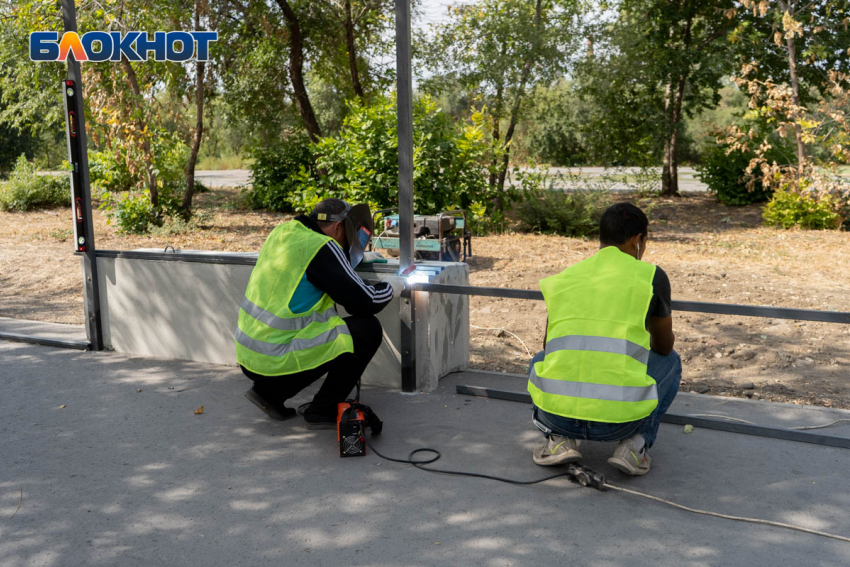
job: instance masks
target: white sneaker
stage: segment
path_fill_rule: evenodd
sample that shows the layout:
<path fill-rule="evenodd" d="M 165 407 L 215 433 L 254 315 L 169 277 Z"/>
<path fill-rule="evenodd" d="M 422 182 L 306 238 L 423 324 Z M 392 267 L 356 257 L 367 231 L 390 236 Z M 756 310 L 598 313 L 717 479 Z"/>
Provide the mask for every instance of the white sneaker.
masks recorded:
<path fill-rule="evenodd" d="M 636 436 L 620 441 L 612 457 L 608 459 L 608 463 L 624 473 L 634 476 L 645 475 L 650 469 L 651 459 L 647 452 L 647 448 L 644 443 L 639 451 L 635 442 Z"/>
<path fill-rule="evenodd" d="M 578 461 L 583 457 L 578 450 L 580 441 L 557 435 L 550 435 L 544 444 L 534 449 L 533 454 L 533 460 L 537 465 L 548 466 L 570 463 Z"/>

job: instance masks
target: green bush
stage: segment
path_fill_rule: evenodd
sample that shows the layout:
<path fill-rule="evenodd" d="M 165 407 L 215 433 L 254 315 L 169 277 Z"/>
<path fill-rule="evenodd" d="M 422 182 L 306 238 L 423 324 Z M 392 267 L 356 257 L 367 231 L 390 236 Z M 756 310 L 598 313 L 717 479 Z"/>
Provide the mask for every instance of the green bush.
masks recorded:
<path fill-rule="evenodd" d="M 89 167 L 90 181 L 92 188 L 103 191 L 122 192 L 131 190 L 141 183 L 141 178 L 131 172 L 125 160 L 119 157 L 118 152 L 107 150 L 89 154 Z"/>
<path fill-rule="evenodd" d="M 775 192 L 772 199 L 766 206 L 763 213 L 764 222 L 768 225 L 786 229 L 796 227 L 807 229 L 821 230 L 838 228 L 841 223 L 841 218 L 831 197 L 825 196 L 818 198 L 812 195 L 798 193 L 791 191 L 783 190 Z"/>
<path fill-rule="evenodd" d="M 461 208 L 469 211 L 468 218 L 479 229 L 492 227 L 502 221 L 496 198 L 502 196 L 487 183 L 487 165 L 493 157 L 492 146 L 484 137 L 485 115 L 477 112 L 469 122 L 461 123 L 440 111 L 430 97 L 424 95 L 415 101 L 413 111 L 414 210 L 418 214 L 429 214 Z M 314 148 L 318 156 L 317 169 L 323 174 L 318 178 L 306 167 L 300 168 L 290 200 L 295 211 L 309 211 L 323 198 L 336 197 L 359 203 L 367 203 L 374 208 L 398 207 L 397 120 L 394 99 L 383 96 L 366 107 L 358 101 L 351 103 L 350 110 L 337 137 L 322 139 Z M 514 193 L 507 193 L 509 199 L 514 197 Z"/>
<path fill-rule="evenodd" d="M 170 133 L 162 130 L 158 135 L 154 136 L 151 143 L 152 161 L 152 167 L 156 173 L 160 194 L 180 196 L 184 192 L 186 183 L 185 174 L 185 169 L 188 162 L 189 148 L 180 138 L 176 132 Z"/>
<path fill-rule="evenodd" d="M 118 139 L 110 149 L 93 153 L 89 157 L 90 184 L 101 191 L 122 192 L 149 188 L 144 156 L 139 145 Z M 185 186 L 185 168 L 188 161 L 189 149 L 176 133 L 161 130 L 151 137 L 151 165 L 155 175 L 160 192 L 177 194 L 182 192 Z"/>
<path fill-rule="evenodd" d="M 301 185 L 303 179 L 318 179 L 315 167 L 316 160 L 312 144 L 306 135 L 298 133 L 291 133 L 275 144 L 257 147 L 250 153 L 255 162 L 251 165 L 252 177 L 252 187 L 247 193 L 247 204 L 253 208 L 260 208 L 283 212 L 292 210 L 293 205 L 292 198 Z"/>
<path fill-rule="evenodd" d="M 162 218 L 151 204 L 148 190 L 140 194 L 125 193 L 119 198 L 110 193 L 103 193 L 100 209 L 105 210 L 109 218 L 108 223 L 116 222 L 120 232 L 138 234 L 148 233 L 152 226 L 158 226 L 162 224 Z"/>
<path fill-rule="evenodd" d="M 739 206 L 769 201 L 771 193 L 764 190 L 761 184 L 757 182 L 753 191 L 749 191 L 742 179 L 749 162 L 755 155 L 751 152 L 734 151 L 726 155 L 727 146 L 715 144 L 707 149 L 703 157 L 702 163 L 696 167 L 697 172 L 696 177 L 708 185 L 709 192 L 713 193 L 722 204 L 733 206 Z"/>
<path fill-rule="evenodd" d="M 520 230 L 555 234 L 573 237 L 581 237 L 598 234 L 601 216 L 612 203 L 610 193 L 599 191 L 586 191 L 566 192 L 559 190 L 534 189 L 526 190 L 523 200 L 516 206 L 516 212 L 520 225 Z"/>
<path fill-rule="evenodd" d="M 27 161 L 25 155 L 20 155 L 8 181 L 0 184 L 0 210 L 22 212 L 36 208 L 47 208 L 63 206 L 70 206 L 70 181 L 67 175 L 54 176 L 50 175 L 37 175 L 34 166 Z"/>

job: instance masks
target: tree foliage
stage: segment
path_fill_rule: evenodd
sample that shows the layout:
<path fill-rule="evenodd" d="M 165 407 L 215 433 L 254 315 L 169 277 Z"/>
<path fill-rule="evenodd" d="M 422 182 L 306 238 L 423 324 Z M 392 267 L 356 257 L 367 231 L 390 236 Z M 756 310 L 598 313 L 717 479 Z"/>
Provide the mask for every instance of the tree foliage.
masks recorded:
<path fill-rule="evenodd" d="M 291 207 L 297 211 L 310 211 L 322 198 L 339 197 L 355 202 L 365 202 L 378 209 L 396 207 L 398 203 L 397 121 L 394 97 L 376 97 L 369 105 L 356 100 L 350 103 L 350 111 L 338 135 L 322 139 L 315 147 L 318 175 L 302 165 L 296 191 L 290 196 Z M 417 214 L 429 214 L 461 208 L 469 210 L 473 219 L 494 225 L 502 218 L 492 210 L 497 193 L 487 182 L 486 176 L 493 150 L 484 133 L 486 114 L 476 113 L 467 121 L 460 123 L 438 109 L 431 97 L 423 96 L 414 102 L 414 141 L 413 154 L 414 176 L 414 209 Z"/>
<path fill-rule="evenodd" d="M 433 27 L 430 37 L 423 37 L 420 42 L 420 59 L 427 62 L 433 75 L 424 81 L 424 90 L 436 94 L 448 87 L 460 84 L 480 106 L 486 106 L 492 121 L 488 127 L 491 139 L 500 145 L 502 155 L 491 166 L 490 185 L 500 189 L 504 188 L 511 144 L 529 93 L 538 85 L 547 85 L 564 75 L 579 38 L 579 4 L 573 0 L 479 0 L 475 3 L 449 6 L 449 21 Z"/>

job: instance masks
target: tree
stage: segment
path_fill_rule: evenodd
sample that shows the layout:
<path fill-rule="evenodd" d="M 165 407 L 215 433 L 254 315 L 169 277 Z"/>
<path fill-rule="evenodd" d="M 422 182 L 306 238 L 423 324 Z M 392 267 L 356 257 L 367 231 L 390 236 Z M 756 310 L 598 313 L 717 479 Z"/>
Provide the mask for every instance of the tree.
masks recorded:
<path fill-rule="evenodd" d="M 648 119 L 653 125 L 653 136 L 661 138 L 662 170 L 662 195 L 678 195 L 678 163 L 684 115 L 693 116 L 698 110 L 717 105 L 723 76 L 733 71 L 726 36 L 735 26 L 734 20 L 726 15 L 733 6 L 732 0 L 622 0 L 617 6 L 618 18 L 612 25 L 604 21 L 595 27 L 598 45 L 586 64 L 619 71 L 607 99 L 624 93 L 631 103 L 615 107 L 615 118 L 627 123 Z M 605 88 L 604 83 L 596 87 L 596 93 Z M 647 115 L 637 109 L 647 109 Z"/>
<path fill-rule="evenodd" d="M 432 36 L 421 40 L 421 60 L 433 64 L 434 75 L 423 82 L 425 90 L 438 94 L 448 85 L 460 85 L 482 104 L 486 105 L 492 118 L 490 132 L 492 139 L 501 148 L 492 159 L 489 184 L 500 191 L 504 188 L 513 138 L 529 93 L 538 85 L 548 84 L 564 74 L 575 46 L 578 35 L 578 2 L 571 0 L 479 0 L 473 4 L 449 6 L 449 22 L 434 26 Z"/>
<path fill-rule="evenodd" d="M 160 217 L 166 204 L 160 201 L 163 191 L 169 195 L 168 211 L 190 216 L 194 182 L 194 169 L 203 131 L 203 101 L 207 88 L 215 82 L 201 62 L 196 62 L 194 78 L 190 72 L 191 66 L 155 61 L 131 62 L 122 57 L 120 62 L 87 62 L 82 65 L 88 126 L 93 145 L 103 147 L 124 163 L 131 174 L 141 174 L 152 206 Z M 65 71 L 63 65 L 32 63 L 24 51 L 26 44 L 19 39 L 29 32 L 46 28 L 62 32 L 60 13 L 55 2 L 44 0 L 33 0 L 8 7 L 14 33 L 0 35 L 0 51 L 22 62 L 4 67 L 0 75 L 0 82 L 15 100 L 26 101 L 12 106 L 21 113 L 13 119 L 10 107 L 1 118 L 9 123 L 32 123 L 36 116 L 43 115 L 51 119 L 51 128 L 62 128 L 62 99 L 58 84 Z M 77 9 L 78 28 L 81 33 L 91 30 L 125 32 L 135 30 L 192 30 L 216 20 L 209 17 L 210 3 L 196 0 L 193 5 L 169 0 L 140 0 L 131 5 L 124 0 L 112 0 L 107 2 L 86 4 Z M 177 198 L 181 176 L 190 190 L 184 192 L 182 200 Z M 193 102 L 198 116 L 186 111 Z M 183 95 L 188 92 L 194 94 L 193 100 Z"/>
<path fill-rule="evenodd" d="M 245 19 L 235 47 L 247 59 L 261 64 L 266 71 L 265 77 L 277 77 L 280 73 L 270 68 L 269 62 L 260 60 L 261 54 L 270 52 L 269 46 L 282 47 L 288 54 L 287 74 L 288 85 L 278 85 L 278 94 L 286 98 L 285 106 L 293 102 L 303 127 L 312 141 L 317 142 L 322 136 L 324 128 L 320 121 L 312 85 L 317 83 L 335 90 L 343 100 L 353 95 L 365 101 L 370 92 L 386 87 L 389 83 L 390 73 L 376 68 L 375 61 L 389 53 L 394 40 L 391 30 L 394 24 L 392 0 L 274 0 L 278 9 L 272 14 L 262 2 L 250 2 L 245 8 Z M 289 121 L 278 115 L 278 131 L 283 130 Z M 251 92 L 251 85 L 244 85 L 243 93 Z M 269 79 L 258 77 L 265 84 Z"/>
<path fill-rule="evenodd" d="M 806 145 L 814 140 L 806 131 L 806 125 L 803 120 L 807 105 L 815 105 L 837 86 L 846 90 L 848 83 L 846 76 L 850 71 L 850 3 L 846 0 L 814 0 L 810 1 L 790 0 L 742 0 L 742 11 L 736 28 L 730 37 L 745 62 L 739 82 L 751 94 L 758 94 L 759 89 L 773 89 L 774 97 L 787 99 L 783 114 L 793 131 L 796 149 L 797 167 L 802 175 L 807 161 Z M 788 96 L 781 95 L 775 88 L 784 83 L 788 86 Z M 732 9 L 730 15 L 738 15 L 737 10 Z M 755 99 L 750 106 L 759 105 Z"/>

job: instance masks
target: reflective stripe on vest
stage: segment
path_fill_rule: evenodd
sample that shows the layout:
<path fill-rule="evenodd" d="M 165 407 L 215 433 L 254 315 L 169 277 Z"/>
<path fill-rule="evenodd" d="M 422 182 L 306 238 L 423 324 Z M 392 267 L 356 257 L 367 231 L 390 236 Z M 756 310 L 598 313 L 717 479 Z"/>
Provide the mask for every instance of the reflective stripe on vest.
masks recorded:
<path fill-rule="evenodd" d="M 255 319 L 275 329 L 285 331 L 295 331 L 303 329 L 312 323 L 324 323 L 328 321 L 333 317 L 337 317 L 339 315 L 333 307 L 321 312 L 314 311 L 309 315 L 291 318 L 281 318 L 266 310 L 256 305 L 246 297 L 244 297 L 240 308 Z"/>
<path fill-rule="evenodd" d="M 542 392 L 548 394 L 581 398 L 621 402 L 632 402 L 657 401 L 657 389 L 656 385 L 641 387 L 620 386 L 582 382 L 577 382 L 543 378 L 537 375 L 536 371 L 533 367 L 529 381 Z"/>
<path fill-rule="evenodd" d="M 341 335 L 351 335 L 347 326 L 343 324 L 335 327 L 315 337 L 307 339 L 294 339 L 285 344 L 271 343 L 261 341 L 253 339 L 239 329 L 237 329 L 236 336 L 236 341 L 246 348 L 264 355 L 280 357 L 292 353 L 305 350 L 326 344 L 331 342 Z"/>
<path fill-rule="evenodd" d="M 655 266 L 640 261 L 614 247 L 604 247 L 594 255 L 540 282 L 548 314 L 547 335 L 548 339 L 543 360 L 534 364 L 529 376 L 528 389 L 534 404 L 542 411 L 567 418 L 592 422 L 621 423 L 633 422 L 649 416 L 659 403 L 655 380 L 646 373 L 650 356 L 650 337 L 645 326 L 646 314 L 652 297 Z"/>
<path fill-rule="evenodd" d="M 628 356 L 644 364 L 648 364 L 649 350 L 640 345 L 624 339 L 592 336 L 570 335 L 552 339 L 546 344 L 545 351 L 546 356 L 558 350 L 578 350 L 604 352 Z"/>
<path fill-rule="evenodd" d="M 345 353 L 353 353 L 353 341 L 345 321 L 339 316 L 330 297 L 324 293 L 306 312 L 293 312 L 289 305 L 312 260 L 322 247 L 334 241 L 329 236 L 313 231 L 298 220 L 283 223 L 274 229 L 265 242 L 250 277 L 239 312 L 235 344 L 237 363 L 254 373 L 266 376 L 286 376 L 315 368 Z"/>

